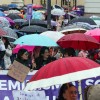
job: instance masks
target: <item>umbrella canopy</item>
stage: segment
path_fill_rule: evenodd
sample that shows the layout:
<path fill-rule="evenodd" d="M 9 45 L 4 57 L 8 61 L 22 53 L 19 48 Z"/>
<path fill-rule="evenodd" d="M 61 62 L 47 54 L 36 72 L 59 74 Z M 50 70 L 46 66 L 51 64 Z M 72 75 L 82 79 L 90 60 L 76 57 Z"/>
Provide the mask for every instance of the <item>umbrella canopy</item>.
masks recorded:
<path fill-rule="evenodd" d="M 90 36 L 84 34 L 78 33 L 73 33 L 75 34 L 70 34 L 66 35 L 57 41 L 57 42 L 61 47 L 66 48 L 73 47 L 71 48 L 82 50 L 80 49 L 86 50 L 95 49 L 100 47 L 100 45 L 98 41 L 94 38 Z"/>
<path fill-rule="evenodd" d="M 8 7 L 11 8 L 17 8 L 19 6 L 16 4 L 9 4 Z"/>
<path fill-rule="evenodd" d="M 45 18 L 43 14 L 41 12 L 33 11 L 32 14 L 32 19 L 44 20 Z"/>
<path fill-rule="evenodd" d="M 19 53 L 17 52 L 21 49 L 25 49 L 29 52 L 34 51 L 32 50 L 36 47 L 32 46 L 22 45 L 18 45 L 13 49 L 13 53 Z"/>
<path fill-rule="evenodd" d="M 17 39 L 18 37 L 14 30 L 8 27 L 4 27 L 4 29 L 3 27 L 4 31 L 8 34 L 4 35 L 3 36 L 14 39 Z"/>
<path fill-rule="evenodd" d="M 6 18 L 8 20 L 11 26 L 15 25 L 15 22 L 11 19 L 8 17 L 3 17 Z"/>
<path fill-rule="evenodd" d="M 20 14 L 21 12 L 17 10 L 10 10 L 9 9 L 8 14 L 12 13 L 16 14 Z"/>
<path fill-rule="evenodd" d="M 41 33 L 47 31 L 48 29 L 40 26 L 32 25 L 30 26 L 25 26 L 19 30 L 21 31 L 19 32 L 24 32 L 28 34 L 39 33 Z"/>
<path fill-rule="evenodd" d="M 4 11 L 10 10 L 9 9 L 8 5 L 4 4 L 5 5 L 0 5 L 0 8 L 4 9 Z"/>
<path fill-rule="evenodd" d="M 11 18 L 12 20 L 17 19 L 22 19 L 19 15 L 11 13 L 11 15 L 10 13 L 7 17 Z"/>
<path fill-rule="evenodd" d="M 85 33 L 86 31 L 86 29 L 80 28 L 71 28 L 73 29 L 68 29 L 60 31 L 62 33 L 66 35 L 66 34 L 77 33 Z"/>
<path fill-rule="evenodd" d="M 99 28 L 95 28 L 97 29 L 90 30 L 85 33 L 86 35 L 93 36 L 96 40 L 100 42 L 100 29 Z"/>
<path fill-rule="evenodd" d="M 33 3 L 33 7 L 32 5 L 33 9 L 39 9 L 44 7 L 42 5 L 34 4 Z"/>
<path fill-rule="evenodd" d="M 81 22 L 77 22 L 72 24 L 83 28 L 87 30 L 90 30 L 96 28 L 94 26 L 96 25 L 90 25 L 89 23 Z"/>
<path fill-rule="evenodd" d="M 29 35 L 25 35 L 17 39 L 14 43 L 15 44 L 25 45 L 32 46 L 58 46 L 56 42 L 49 38 L 48 37 L 37 34 L 33 34 Z"/>
<path fill-rule="evenodd" d="M 31 20 L 30 21 L 30 25 L 37 25 L 38 26 L 47 27 L 47 22 L 43 21 L 44 20 L 33 19 Z M 21 27 L 28 26 L 29 26 L 29 21 L 25 21 L 27 22 L 23 23 Z"/>
<path fill-rule="evenodd" d="M 91 18 L 85 17 L 77 17 L 79 18 L 75 18 L 70 21 L 69 20 L 69 24 L 72 24 L 76 22 L 82 22 L 89 23 L 91 25 L 96 25 L 96 24 Z"/>
<path fill-rule="evenodd" d="M 58 9 L 53 9 L 52 11 L 51 9 L 51 14 L 57 16 L 61 16 L 65 15 L 65 14 L 64 10 Z"/>
<path fill-rule="evenodd" d="M 9 22 L 6 18 L 2 17 L 0 17 L 0 23 L 2 26 L 3 27 L 10 27 L 11 26 Z"/>
<path fill-rule="evenodd" d="M 43 35 L 48 37 L 57 42 L 58 40 L 64 36 L 65 35 L 59 32 L 53 31 L 47 31 L 42 33 L 39 35 Z"/>
<path fill-rule="evenodd" d="M 94 28 L 93 27 L 87 23 L 83 24 L 82 23 L 84 22 L 77 22 L 77 23 L 74 23 L 64 27 L 59 30 L 60 31 L 68 29 L 78 28 L 82 28 L 86 30 L 90 30 Z M 80 24 L 76 24 L 78 23 L 79 23 Z M 87 24 L 88 24 L 88 25 L 87 26 Z"/>
<path fill-rule="evenodd" d="M 0 12 L 0 16 L 3 17 L 6 15 L 1 11 Z"/>
<path fill-rule="evenodd" d="M 93 61 L 89 59 L 81 57 L 66 57 L 68 58 L 63 58 L 50 63 L 44 66 L 38 71 L 36 73 L 30 80 L 27 84 L 25 88 L 25 90 L 32 90 L 37 88 L 41 88 L 50 86 L 60 84 L 71 82 L 84 79 L 97 76 L 100 75 L 100 65 Z M 41 86 L 40 84 L 41 82 Z"/>
<path fill-rule="evenodd" d="M 90 18 L 94 20 L 94 21 L 99 27 L 100 23 L 100 17 L 98 16 L 91 16 Z"/>
<path fill-rule="evenodd" d="M 1 27 L 0 30 L 0 36 L 6 35 L 7 34 Z"/>
<path fill-rule="evenodd" d="M 27 21 L 24 19 L 16 19 L 14 20 L 13 20 L 15 24 L 20 25 L 20 26 Z"/>

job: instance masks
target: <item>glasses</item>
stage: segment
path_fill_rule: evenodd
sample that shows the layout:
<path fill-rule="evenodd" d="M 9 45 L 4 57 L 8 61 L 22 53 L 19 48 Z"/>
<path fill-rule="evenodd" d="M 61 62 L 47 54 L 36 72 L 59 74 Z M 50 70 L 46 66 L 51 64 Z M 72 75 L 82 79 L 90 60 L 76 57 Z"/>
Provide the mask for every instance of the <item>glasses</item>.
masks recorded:
<path fill-rule="evenodd" d="M 27 56 L 30 54 L 27 52 L 23 53 Z"/>
<path fill-rule="evenodd" d="M 79 92 L 77 91 L 70 91 L 70 94 L 77 94 Z"/>

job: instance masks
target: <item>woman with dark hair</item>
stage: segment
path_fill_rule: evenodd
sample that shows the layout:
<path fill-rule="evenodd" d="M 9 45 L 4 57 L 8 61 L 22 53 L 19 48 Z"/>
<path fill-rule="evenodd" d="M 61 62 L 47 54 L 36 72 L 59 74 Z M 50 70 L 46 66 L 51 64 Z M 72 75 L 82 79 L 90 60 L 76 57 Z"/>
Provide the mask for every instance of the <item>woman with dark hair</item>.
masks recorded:
<path fill-rule="evenodd" d="M 72 48 L 66 48 L 65 50 L 64 48 L 63 55 L 65 57 L 72 57 L 76 56 L 76 53 L 74 49 Z"/>
<path fill-rule="evenodd" d="M 12 54 L 12 48 L 11 48 L 9 40 L 8 41 L 7 37 L 2 37 L 2 40 L 5 46 L 5 52 L 4 59 L 4 63 L 5 69 L 9 69 L 9 68 L 11 64 L 11 59 L 10 58 Z"/>
<path fill-rule="evenodd" d="M 77 100 L 78 95 L 77 92 L 78 94 L 76 87 L 74 85 L 70 84 L 66 84 L 68 83 L 64 84 L 63 84 L 60 89 L 59 92 L 58 98 L 55 100 Z"/>
<path fill-rule="evenodd" d="M 38 70 L 43 66 L 57 59 L 53 57 L 50 57 L 49 50 L 50 49 L 46 47 L 42 47 L 40 51 L 39 57 L 35 59 L 36 65 L 36 69 Z"/>
<path fill-rule="evenodd" d="M 17 58 L 15 60 L 19 62 L 27 67 L 31 68 L 32 65 L 31 60 L 30 58 L 29 60 L 29 54 L 27 50 L 25 49 L 20 49 L 17 54 Z"/>

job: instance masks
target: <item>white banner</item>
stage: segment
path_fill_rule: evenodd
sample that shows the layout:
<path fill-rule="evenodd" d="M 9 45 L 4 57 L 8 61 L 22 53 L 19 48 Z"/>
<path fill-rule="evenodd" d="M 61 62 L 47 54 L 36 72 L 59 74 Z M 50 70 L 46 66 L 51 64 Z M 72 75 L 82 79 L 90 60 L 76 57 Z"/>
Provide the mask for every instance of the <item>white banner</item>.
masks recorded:
<path fill-rule="evenodd" d="M 19 90 L 21 91 L 15 90 L 12 91 L 14 100 L 46 100 L 46 96 L 44 91 L 27 91 Z"/>

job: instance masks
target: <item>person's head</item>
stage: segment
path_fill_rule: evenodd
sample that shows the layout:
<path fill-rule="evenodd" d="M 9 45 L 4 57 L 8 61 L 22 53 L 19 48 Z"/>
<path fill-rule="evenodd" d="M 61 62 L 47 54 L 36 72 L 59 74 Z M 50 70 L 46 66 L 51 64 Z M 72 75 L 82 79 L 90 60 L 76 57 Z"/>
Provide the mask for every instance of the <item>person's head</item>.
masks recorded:
<path fill-rule="evenodd" d="M 28 60 L 29 54 L 27 50 L 25 49 L 20 49 L 18 52 L 17 57 L 18 59 L 27 60 Z"/>
<path fill-rule="evenodd" d="M 68 48 L 64 50 L 63 56 L 66 57 L 72 57 L 76 56 L 75 51 L 73 48 Z"/>
<path fill-rule="evenodd" d="M 49 48 L 45 47 L 42 47 L 40 51 L 40 56 L 41 56 L 45 59 L 47 59 L 48 58 L 50 54 L 49 53 Z"/>
<path fill-rule="evenodd" d="M 68 83 L 64 84 L 63 84 L 60 89 L 58 97 L 58 100 L 77 100 L 78 93 L 77 89 L 74 85 L 70 84 L 66 84 Z"/>
<path fill-rule="evenodd" d="M 10 45 L 10 43 L 7 37 L 2 37 L 2 41 L 4 42 L 5 48 L 8 48 L 8 45 Z"/>

